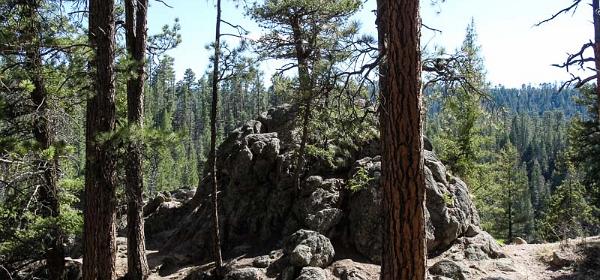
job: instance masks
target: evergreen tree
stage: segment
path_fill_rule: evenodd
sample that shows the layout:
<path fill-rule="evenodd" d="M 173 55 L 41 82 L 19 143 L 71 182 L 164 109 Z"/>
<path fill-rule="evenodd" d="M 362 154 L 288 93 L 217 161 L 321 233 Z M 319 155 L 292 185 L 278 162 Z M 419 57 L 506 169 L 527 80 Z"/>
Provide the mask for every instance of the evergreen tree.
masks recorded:
<path fill-rule="evenodd" d="M 569 155 L 570 159 L 575 165 L 577 169 L 582 171 L 583 175 L 582 181 L 586 189 L 586 195 L 591 203 L 597 208 L 600 208 L 600 137 L 597 136 L 600 134 L 600 126 L 597 120 L 599 116 L 596 116 L 597 108 L 596 96 L 593 93 L 591 88 L 587 87 L 582 90 L 582 94 L 578 102 L 585 106 L 588 110 L 588 117 L 582 116 L 574 119 L 569 130 L 569 140 L 572 151 Z"/>
<path fill-rule="evenodd" d="M 311 0 L 286 0 L 282 1 L 268 0 L 261 4 L 255 4 L 249 12 L 258 23 L 265 29 L 270 30 L 260 41 L 259 49 L 263 56 L 274 59 L 289 59 L 293 61 L 288 69 L 297 69 L 297 83 L 295 99 L 299 109 L 300 127 L 300 146 L 296 155 L 296 170 L 294 174 L 294 181 L 297 187 L 300 187 L 301 176 L 304 171 L 306 150 L 309 140 L 309 128 L 312 117 L 312 112 L 315 101 L 319 94 L 325 94 L 337 82 L 327 79 L 335 75 L 331 70 L 341 59 L 337 57 L 343 54 L 344 47 L 338 47 L 339 42 L 345 42 L 347 38 L 356 32 L 356 25 L 348 23 L 350 18 L 361 7 L 361 2 L 356 0 L 337 0 L 333 1 Z"/>
<path fill-rule="evenodd" d="M 143 194 L 144 190 L 143 179 L 143 140 L 138 132 L 142 131 L 144 118 L 143 114 L 144 110 L 143 106 L 145 83 L 145 58 L 147 34 L 146 25 L 148 4 L 148 0 L 129 0 L 125 2 L 126 37 L 127 50 L 132 59 L 131 72 L 135 74 L 127 80 L 127 117 L 129 128 L 132 133 L 127 144 L 126 189 L 127 203 L 127 259 L 128 267 L 127 278 L 133 280 L 142 280 L 148 278 L 149 270 L 146 254 L 143 213 Z"/>
<path fill-rule="evenodd" d="M 81 30 L 74 26 L 70 18 L 59 12 L 63 7 L 61 2 L 30 0 L 26 1 L 4 1 L 0 3 L 0 37 L 2 44 L 0 59 L 0 131 L 0 261 L 8 270 L 28 259 L 45 259 L 49 279 L 64 279 L 64 241 L 80 231 L 81 221 L 80 213 L 72 207 L 77 201 L 76 195 L 81 186 L 74 167 L 79 163 L 64 159 L 70 157 L 79 159 L 82 154 L 75 151 L 76 142 L 81 140 L 82 130 L 76 126 L 82 123 L 78 114 L 83 109 L 79 105 L 64 106 L 70 102 L 77 103 L 81 96 L 75 94 L 87 84 L 81 75 L 74 74 L 83 70 L 82 48 L 78 46 L 83 42 Z"/>
<path fill-rule="evenodd" d="M 484 113 L 481 103 L 481 94 L 486 91 L 485 70 L 483 64 L 480 47 L 477 43 L 477 35 L 474 20 L 466 28 L 466 36 L 458 53 L 462 56 L 462 62 L 457 70 L 459 75 L 466 81 L 466 85 L 452 82 L 444 86 L 445 96 L 441 113 L 441 131 L 434 140 L 441 152 L 441 158 L 455 174 L 462 177 L 468 184 L 476 184 L 475 173 L 482 156 L 481 147 L 484 141 L 482 134 L 482 129 Z"/>
<path fill-rule="evenodd" d="M 505 229 L 507 241 L 512 241 L 514 237 L 520 235 L 526 238 L 529 233 L 532 217 L 532 210 L 527 181 L 525 166 L 520 165 L 519 156 L 515 147 L 509 142 L 501 151 L 497 166 L 498 174 L 497 180 L 501 187 L 501 191 L 498 202 L 504 213 L 504 221 L 499 230 Z"/>
<path fill-rule="evenodd" d="M 377 7 L 380 54 L 386 55 L 381 66 L 380 88 L 383 102 L 380 117 L 381 145 L 382 149 L 382 174 L 381 183 L 383 191 L 383 212 L 384 224 L 381 277 L 382 280 L 402 279 L 425 280 L 426 273 L 425 198 L 425 180 L 423 171 L 424 165 L 421 117 L 421 76 L 420 31 L 421 25 L 419 9 L 419 1 L 413 0 L 386 1 L 380 0 Z"/>
<path fill-rule="evenodd" d="M 549 200 L 548 208 L 542 221 L 544 226 L 544 236 L 550 240 L 560 240 L 568 238 L 575 238 L 589 233 L 588 229 L 593 229 L 593 226 L 598 224 L 597 215 L 594 219 L 594 213 L 598 211 L 586 201 L 586 192 L 584 187 L 581 182 L 580 177 L 572 164 L 568 163 L 568 175 L 560 186 L 554 191 Z"/>
<path fill-rule="evenodd" d="M 115 278 L 116 238 L 115 231 L 116 209 L 116 181 L 117 161 L 115 147 L 112 139 L 116 126 L 115 85 L 115 8 L 113 0 L 102 1 L 96 0 L 91 0 L 89 4 L 89 39 L 94 52 L 94 56 L 91 62 L 93 79 L 93 92 L 88 100 L 86 119 L 86 158 L 84 218 L 84 230 L 83 279 L 88 280 L 95 279 L 110 280 Z"/>

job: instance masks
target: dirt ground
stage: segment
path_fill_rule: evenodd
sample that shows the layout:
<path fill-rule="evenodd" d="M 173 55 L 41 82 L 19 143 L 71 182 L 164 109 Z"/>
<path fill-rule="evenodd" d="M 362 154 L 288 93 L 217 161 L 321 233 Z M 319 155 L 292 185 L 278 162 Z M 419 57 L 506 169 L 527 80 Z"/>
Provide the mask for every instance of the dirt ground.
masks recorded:
<path fill-rule="evenodd" d="M 473 261 L 462 259 L 453 260 L 465 269 L 466 279 L 529 280 L 600 280 L 600 235 L 583 239 L 576 239 L 561 243 L 508 245 L 501 247 L 507 256 L 506 258 Z M 163 269 L 162 277 L 158 272 L 165 257 L 154 251 L 148 251 L 148 258 L 152 273 L 149 279 L 170 279 L 175 280 L 184 279 L 188 274 L 202 268 L 192 266 L 173 269 L 166 276 Z M 359 270 L 363 270 L 375 280 L 379 278 L 378 265 L 356 263 L 349 260 L 338 260 L 342 265 L 353 265 Z M 118 244 L 117 269 L 119 276 L 123 276 L 127 268 L 125 240 L 120 238 Z M 553 256 L 556 252 L 569 264 L 560 267 L 553 263 Z M 235 266 L 244 266 L 251 263 L 251 259 L 239 258 Z M 428 265 L 432 265 L 448 254 L 428 260 Z M 339 279 L 331 275 L 332 279 Z"/>

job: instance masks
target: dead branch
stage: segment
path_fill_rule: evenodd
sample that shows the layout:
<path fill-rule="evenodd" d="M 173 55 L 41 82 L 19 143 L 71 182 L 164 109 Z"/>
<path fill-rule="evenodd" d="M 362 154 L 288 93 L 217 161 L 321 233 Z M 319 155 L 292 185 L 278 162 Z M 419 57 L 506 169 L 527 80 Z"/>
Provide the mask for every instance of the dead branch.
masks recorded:
<path fill-rule="evenodd" d="M 553 20 L 563 13 L 567 13 L 571 11 L 571 9 L 573 13 L 575 12 L 578 6 L 581 2 L 583 0 L 574 0 L 574 1 L 570 6 L 563 9 L 559 11 L 550 17 L 539 22 L 534 25 L 536 27 L 537 27 L 545 23 Z"/>

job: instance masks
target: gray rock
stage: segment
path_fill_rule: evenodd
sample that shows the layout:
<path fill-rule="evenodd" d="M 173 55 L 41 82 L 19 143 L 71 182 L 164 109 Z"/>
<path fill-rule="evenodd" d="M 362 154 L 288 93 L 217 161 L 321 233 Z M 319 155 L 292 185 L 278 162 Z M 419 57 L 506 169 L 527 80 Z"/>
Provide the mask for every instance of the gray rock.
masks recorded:
<path fill-rule="evenodd" d="M 159 193 L 152 199 L 143 207 L 143 212 L 144 216 L 147 216 L 156 211 L 161 204 L 165 202 L 170 200 L 169 194 L 167 193 Z"/>
<path fill-rule="evenodd" d="M 508 262 L 496 262 L 496 266 L 498 269 L 499 270 L 505 272 L 515 272 L 517 271 L 512 262 L 512 261 Z"/>
<path fill-rule="evenodd" d="M 434 152 L 426 150 L 424 152 L 425 161 L 425 165 L 430 169 L 435 180 L 435 181 L 443 183 L 445 185 L 449 184 L 448 183 L 446 179 L 446 168 L 436 156 Z"/>
<path fill-rule="evenodd" d="M 293 234 L 285 241 L 283 250 L 284 254 L 289 256 L 291 264 L 297 267 L 311 266 L 324 268 L 332 262 L 335 252 L 330 240 L 317 232 L 306 230 L 299 230 Z"/>
<path fill-rule="evenodd" d="M 304 188 L 301 192 L 303 195 L 299 198 L 294 206 L 294 212 L 304 228 L 307 228 L 325 234 L 339 222 L 343 215 L 343 211 L 339 208 L 341 201 L 341 197 L 340 192 L 343 181 L 339 179 L 330 179 L 324 180 L 318 176 L 312 176 L 308 178 Z"/>
<path fill-rule="evenodd" d="M 575 261 L 574 257 L 567 253 L 563 251 L 557 251 L 553 252 L 552 258 L 550 262 L 551 265 L 556 268 L 561 268 L 573 265 Z"/>
<path fill-rule="evenodd" d="M 503 258 L 507 256 L 502 250 L 500 246 L 494 238 L 486 232 L 483 231 L 477 235 L 473 237 L 468 238 L 464 238 L 461 240 L 464 244 L 465 248 L 467 248 L 469 253 L 474 253 L 479 250 L 489 257 L 494 259 L 499 258 Z M 480 254 L 479 252 L 475 254 Z"/>
<path fill-rule="evenodd" d="M 194 197 L 195 193 L 195 190 L 182 188 L 174 191 L 171 194 L 172 198 L 183 202 L 190 200 Z"/>
<path fill-rule="evenodd" d="M 476 236 L 479 225 L 479 217 L 472 202 L 466 185 L 459 179 L 452 176 L 450 182 L 446 180 L 446 169 L 433 152 L 427 152 L 426 159 L 427 165 L 424 170 L 426 185 L 426 208 L 427 244 L 429 252 L 437 252 L 446 249 L 459 238 L 464 235 Z M 356 162 L 350 178 L 359 170 L 365 170 L 372 179 L 367 186 L 351 194 L 349 208 L 350 234 L 355 247 L 361 253 L 376 263 L 380 263 L 381 237 L 383 218 L 381 212 L 381 191 L 378 180 L 381 170 L 380 158 L 364 158 Z"/>
<path fill-rule="evenodd" d="M 327 280 L 327 276 L 326 272 L 322 268 L 316 267 L 305 267 L 300 271 L 300 275 L 295 279 L 298 280 Z"/>
<path fill-rule="evenodd" d="M 512 243 L 517 245 L 521 245 L 528 244 L 527 241 L 522 238 L 518 237 L 514 238 L 513 237 Z"/>
<path fill-rule="evenodd" d="M 293 250 L 293 251 L 289 253 L 290 261 L 290 263 L 298 267 L 302 267 L 309 266 L 312 260 L 313 254 L 312 256 L 311 248 L 305 245 L 297 245 Z"/>
<path fill-rule="evenodd" d="M 294 280 L 296 268 L 292 266 L 290 266 L 285 268 L 284 268 L 277 278 L 277 280 Z"/>
<path fill-rule="evenodd" d="M 263 280 L 267 279 L 266 275 L 265 274 L 261 269 L 255 268 L 238 268 L 240 269 L 235 269 L 226 274 L 226 275 L 224 279 L 227 280 Z"/>
<path fill-rule="evenodd" d="M 466 280 L 466 272 L 461 266 L 454 262 L 449 260 L 441 260 L 429 268 L 429 273 L 433 275 L 448 277 L 448 278 L 456 280 Z"/>
<path fill-rule="evenodd" d="M 183 280 L 206 280 L 213 279 L 213 277 L 209 272 L 205 271 L 194 271 L 187 275 Z"/>
<path fill-rule="evenodd" d="M 464 251 L 465 258 L 469 260 L 473 260 L 477 261 L 489 259 L 489 257 L 487 253 L 483 251 L 481 247 L 476 245 L 471 244 L 466 247 Z"/>
<path fill-rule="evenodd" d="M 82 279 L 82 269 L 83 263 L 82 259 L 79 259 L 65 258 L 65 279 L 70 280 L 77 280 Z M 9 279 L 11 278 L 6 278 Z"/>
<path fill-rule="evenodd" d="M 260 256 L 254 259 L 253 262 L 253 266 L 259 268 L 266 268 L 271 264 L 273 260 L 271 259 L 269 255 L 263 255 L 265 256 Z"/>
<path fill-rule="evenodd" d="M 328 145 L 335 154 L 328 164 L 308 156 L 305 173 L 307 178 L 299 189 L 293 181 L 296 170 L 296 150 L 299 144 L 299 132 L 296 119 L 297 107 L 286 105 L 270 109 L 254 121 L 250 121 L 227 136 L 218 149 L 217 158 L 218 180 L 220 184 L 220 220 L 226 227 L 222 232 L 222 244 L 228 244 L 226 253 L 234 255 L 232 249 L 252 241 L 252 250 L 273 244 L 301 229 L 308 229 L 322 234 L 342 247 L 353 249 L 375 263 L 379 263 L 382 244 L 383 221 L 381 208 L 382 191 L 379 185 L 381 174 L 381 162 L 379 140 L 375 138 L 358 143 L 354 151 L 333 140 Z M 426 146 L 425 157 L 425 175 L 427 191 L 426 212 L 427 241 L 428 251 L 432 253 L 442 252 L 462 237 L 480 239 L 479 219 L 466 185 L 459 179 L 448 174 L 445 167 L 435 154 L 428 140 L 424 139 Z M 184 204 L 160 206 L 148 217 L 146 231 L 150 243 L 160 245 L 163 252 L 174 255 L 184 255 L 195 261 L 208 261 L 211 256 L 211 231 L 205 226 L 211 223 L 212 212 L 210 191 L 212 187 L 209 180 L 203 180 L 191 201 Z M 474 243 L 468 254 L 482 259 L 484 254 L 496 254 L 497 248 L 485 242 L 485 238 Z M 294 254 L 294 258 L 300 265 L 312 265 L 314 254 L 310 245 L 304 244 L 312 250 L 300 247 Z M 368 177 L 363 186 L 355 190 L 349 190 L 346 183 L 361 170 L 367 171 Z M 289 256 L 294 251 L 295 246 L 285 253 Z"/>
<path fill-rule="evenodd" d="M 376 265 L 370 264 L 366 264 L 354 261 L 350 259 L 343 259 L 335 262 L 327 269 L 332 272 L 333 276 L 340 278 L 342 280 L 362 280 L 379 279 L 380 267 Z"/>

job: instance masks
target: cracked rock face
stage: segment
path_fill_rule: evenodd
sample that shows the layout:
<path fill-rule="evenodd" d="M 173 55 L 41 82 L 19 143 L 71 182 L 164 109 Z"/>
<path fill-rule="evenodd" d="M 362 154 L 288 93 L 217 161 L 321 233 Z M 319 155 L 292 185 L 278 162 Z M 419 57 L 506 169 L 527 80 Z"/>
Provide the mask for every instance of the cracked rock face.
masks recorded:
<path fill-rule="evenodd" d="M 290 265 L 291 264 L 296 267 L 316 267 L 325 268 L 332 262 L 335 255 L 335 251 L 329 239 L 315 231 L 303 230 L 299 230 L 286 239 L 283 249 L 283 254 L 289 256 Z"/>
<path fill-rule="evenodd" d="M 299 136 L 294 119 L 297 111 L 292 106 L 284 105 L 270 110 L 254 120 L 248 122 L 228 136 L 219 147 L 217 154 L 218 179 L 220 191 L 220 217 L 223 248 L 225 252 L 238 252 L 240 248 L 265 248 L 282 245 L 283 240 L 303 229 L 319 234 L 331 240 L 332 245 L 351 249 L 375 263 L 380 263 L 382 222 L 381 208 L 382 192 L 379 183 L 381 163 L 377 138 L 362 144 L 354 152 L 334 155 L 345 163 L 325 170 L 328 165 L 316 159 L 309 159 L 299 190 L 294 183 L 295 159 Z M 425 173 L 427 192 L 427 244 L 429 252 L 442 251 L 462 236 L 477 235 L 479 226 L 479 218 L 470 197 L 467 186 L 458 178 L 451 176 L 432 150 L 430 143 L 425 138 Z M 176 255 L 182 262 L 208 260 L 211 252 L 210 235 L 211 213 L 211 185 L 208 179 L 201 183 L 193 199 L 171 211 L 177 215 L 161 218 L 165 226 L 159 227 L 149 224 L 148 228 L 165 229 L 160 233 L 151 233 L 164 239 L 162 250 Z M 308 260 L 309 249 L 300 247 L 295 254 L 299 263 Z M 348 183 L 359 175 L 363 176 L 362 185 L 350 191 Z M 311 257 L 310 266 L 319 267 L 322 263 L 314 264 Z"/>
<path fill-rule="evenodd" d="M 427 242 L 428 252 L 434 252 L 444 250 L 456 240 L 467 233 L 469 227 L 479 227 L 479 217 L 471 200 L 466 184 L 459 179 L 446 173 L 446 169 L 432 151 L 425 151 L 425 166 L 426 196 Z M 381 210 L 382 196 L 382 191 L 379 185 L 379 179 L 381 172 L 381 158 L 377 156 L 372 158 L 364 158 L 357 161 L 350 177 L 356 176 L 358 170 L 366 170 L 372 180 L 363 188 L 350 195 L 349 218 L 349 226 L 353 242 L 357 250 L 375 263 L 379 263 L 382 243 L 381 239 L 383 227 L 383 219 Z"/>

